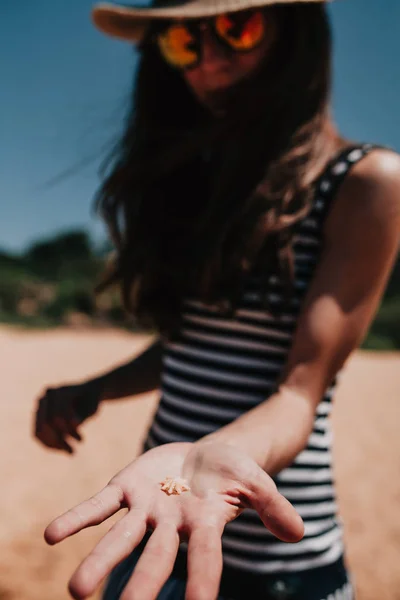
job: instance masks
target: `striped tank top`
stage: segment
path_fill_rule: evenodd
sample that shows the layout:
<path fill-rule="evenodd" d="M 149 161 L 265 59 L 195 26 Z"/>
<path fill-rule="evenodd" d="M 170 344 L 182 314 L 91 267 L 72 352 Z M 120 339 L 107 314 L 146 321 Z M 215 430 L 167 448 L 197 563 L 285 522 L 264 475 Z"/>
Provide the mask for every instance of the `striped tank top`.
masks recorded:
<path fill-rule="evenodd" d="M 323 225 L 336 190 L 352 166 L 366 156 L 374 146 L 363 144 L 348 148 L 333 159 L 317 182 L 315 198 L 309 213 L 300 223 L 294 238 L 295 288 L 289 303 L 283 304 L 282 287 L 279 277 L 271 276 L 268 285 L 269 306 L 283 309 L 274 316 L 265 309 L 257 278 L 250 277 L 233 318 L 223 316 L 215 309 L 190 297 L 184 303 L 182 327 L 178 338 L 164 345 L 161 398 L 143 447 L 145 451 L 161 444 L 173 442 L 192 442 L 222 427 L 267 399 L 275 391 L 277 381 L 285 364 L 291 345 L 303 299 L 310 285 L 320 254 L 323 237 Z M 305 537 L 294 545 L 277 540 L 265 527 L 255 510 L 247 509 L 236 519 L 226 525 L 222 539 L 224 564 L 239 570 L 259 574 L 300 571 L 331 564 L 343 554 L 342 529 L 337 510 L 332 469 L 332 437 L 330 417 L 335 381 L 318 404 L 313 428 L 306 447 L 287 468 L 283 469 L 274 479 L 279 491 L 291 502 L 303 519 L 305 526 Z M 187 545 L 181 543 L 181 551 L 185 552 Z"/>

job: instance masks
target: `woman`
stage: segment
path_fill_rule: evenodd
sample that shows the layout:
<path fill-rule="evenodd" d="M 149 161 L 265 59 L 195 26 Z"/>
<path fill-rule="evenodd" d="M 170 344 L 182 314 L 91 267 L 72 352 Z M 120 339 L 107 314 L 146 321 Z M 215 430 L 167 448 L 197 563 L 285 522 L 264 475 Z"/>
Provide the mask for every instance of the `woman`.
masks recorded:
<path fill-rule="evenodd" d="M 121 142 L 107 172 L 97 200 L 118 249 L 115 264 L 104 285 L 120 282 L 126 307 L 143 324 L 157 327 L 159 340 L 131 366 L 132 390 L 157 388 L 161 379 L 161 399 L 141 455 L 116 476 L 103 490 L 50 524 L 44 536 L 53 544 L 87 526 L 97 524 L 124 507 L 129 510 L 78 568 L 69 585 L 74 598 L 87 598 L 110 573 L 104 596 L 106 600 L 247 598 L 273 598 L 312 600 L 353 597 L 344 559 L 342 532 L 335 502 L 329 417 L 336 374 L 363 338 L 379 304 L 397 252 L 400 221 L 400 158 L 389 150 L 348 141 L 338 133 L 330 117 L 330 35 L 324 0 L 308 2 L 190 0 L 176 5 L 160 4 L 149 9 L 98 5 L 93 20 L 102 31 L 140 45 L 141 61 L 135 84 L 134 104 Z M 59 414 L 50 425 L 43 408 L 38 430 L 45 424 L 63 445 L 66 433 L 77 434 L 75 421 L 64 426 Z M 118 378 L 115 372 L 101 379 L 105 390 Z"/>

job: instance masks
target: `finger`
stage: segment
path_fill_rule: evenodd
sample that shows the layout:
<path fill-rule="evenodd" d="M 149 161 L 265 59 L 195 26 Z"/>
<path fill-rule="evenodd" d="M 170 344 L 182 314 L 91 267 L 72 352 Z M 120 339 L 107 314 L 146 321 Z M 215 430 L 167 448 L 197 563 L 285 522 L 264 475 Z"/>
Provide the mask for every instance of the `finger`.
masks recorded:
<path fill-rule="evenodd" d="M 265 526 L 277 537 L 281 540 L 287 542 L 297 542 L 301 540 L 304 535 L 304 524 L 300 516 L 292 505 L 283 495 L 279 493 L 275 484 L 265 471 L 261 469 L 254 488 L 254 495 L 251 499 L 251 505 L 259 514 Z"/>
<path fill-rule="evenodd" d="M 123 592 L 120 600 L 155 600 L 164 584 L 172 572 L 179 546 L 179 534 L 175 525 L 171 524 L 160 524 L 155 529 L 146 545 L 144 550 L 135 567 L 134 572 Z"/>
<path fill-rule="evenodd" d="M 221 540 L 222 530 L 214 526 L 208 526 L 193 530 L 189 537 L 188 550 L 188 578 L 186 590 L 185 600 L 215 600 L 218 596 L 223 565 L 222 554 L 222 545 Z"/>
<path fill-rule="evenodd" d="M 146 533 L 146 524 L 147 514 L 144 512 L 131 509 L 128 514 L 115 524 L 113 526 L 76 570 L 69 583 L 69 588 L 71 595 L 75 598 L 85 598 L 93 595 L 95 591 L 105 577 L 111 572 L 114 567 L 130 554 L 141 541 Z"/>
<path fill-rule="evenodd" d="M 54 430 L 58 432 L 63 438 L 67 435 L 69 435 L 78 441 L 81 441 L 82 439 L 79 433 L 75 430 L 73 426 L 70 422 L 68 417 L 63 417 L 59 415 L 53 417 L 52 423 Z"/>
<path fill-rule="evenodd" d="M 65 439 L 62 435 L 57 433 L 58 432 L 54 432 L 57 437 L 58 443 L 58 448 L 65 451 L 69 454 L 73 454 L 74 452 L 73 448 L 72 447 Z"/>
<path fill-rule="evenodd" d="M 48 402 L 48 422 L 55 432 L 58 437 L 65 441 L 65 437 L 69 435 L 78 441 L 81 441 L 81 437 L 70 422 L 71 418 L 70 414 L 72 411 L 62 398 L 57 397 L 57 395 L 53 395 L 52 400 Z"/>
<path fill-rule="evenodd" d="M 47 425 L 54 433 L 56 437 L 64 438 L 65 430 L 64 424 L 62 420 L 62 414 L 63 410 L 60 404 L 57 400 L 57 395 L 53 392 L 48 392 L 45 397 L 43 403 L 43 412 L 42 429 Z"/>
<path fill-rule="evenodd" d="M 54 396 L 53 390 L 49 389 L 46 392 L 45 396 L 40 399 L 38 409 L 36 414 L 35 429 L 35 436 L 44 444 L 48 447 L 65 451 L 70 454 L 73 454 L 73 449 L 64 438 L 63 434 L 58 428 L 53 426 L 51 422 L 52 418 L 54 398 L 50 399 L 51 396 Z"/>
<path fill-rule="evenodd" d="M 53 429 L 57 430 L 65 436 L 68 432 L 68 424 L 67 426 L 68 415 L 67 414 L 68 410 L 63 399 L 56 395 L 55 393 L 52 398 L 48 403 L 48 407 L 47 411 L 48 415 L 47 420 L 49 424 L 53 427 Z"/>
<path fill-rule="evenodd" d="M 78 429 L 74 429 L 72 425 L 69 427 L 68 428 L 68 432 L 71 437 L 80 442 L 84 441 L 83 440 L 83 438 L 81 435 L 77 430 Z"/>
<path fill-rule="evenodd" d="M 61 433 L 53 429 L 48 423 L 44 423 L 40 431 L 37 432 L 36 436 L 42 443 L 48 447 L 55 449 L 63 450 L 70 454 L 73 454 L 73 449 L 63 437 Z"/>
<path fill-rule="evenodd" d="M 89 526 L 96 525 L 102 522 L 115 513 L 121 508 L 124 496 L 122 489 L 114 484 L 109 484 L 102 490 L 89 499 L 74 507 L 50 523 L 46 529 L 44 534 L 46 542 L 51 545 L 55 544 L 76 533 Z"/>
<path fill-rule="evenodd" d="M 75 414 L 75 411 L 71 408 L 70 407 L 69 420 L 68 418 L 69 428 L 69 434 L 73 437 L 78 441 L 83 441 L 83 437 L 77 428 L 81 425 L 82 421 L 77 418 Z"/>

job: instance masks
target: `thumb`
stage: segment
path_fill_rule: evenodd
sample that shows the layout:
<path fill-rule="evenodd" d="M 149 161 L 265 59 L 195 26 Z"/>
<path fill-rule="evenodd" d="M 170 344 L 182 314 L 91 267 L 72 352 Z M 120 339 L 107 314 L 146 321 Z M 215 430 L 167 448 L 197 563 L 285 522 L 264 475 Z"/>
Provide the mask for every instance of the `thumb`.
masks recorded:
<path fill-rule="evenodd" d="M 267 529 L 282 541 L 294 543 L 300 541 L 304 535 L 304 524 L 302 519 L 291 503 L 280 493 L 271 477 L 259 467 L 259 471 L 252 486 L 253 490 L 251 501 L 251 506 L 256 510 Z"/>

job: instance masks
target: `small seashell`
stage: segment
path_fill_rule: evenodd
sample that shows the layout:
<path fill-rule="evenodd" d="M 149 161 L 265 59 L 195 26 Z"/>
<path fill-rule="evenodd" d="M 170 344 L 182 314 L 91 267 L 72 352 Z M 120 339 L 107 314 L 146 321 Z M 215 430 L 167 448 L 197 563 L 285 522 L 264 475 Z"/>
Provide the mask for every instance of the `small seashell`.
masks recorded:
<path fill-rule="evenodd" d="M 190 491 L 190 488 L 186 480 L 178 477 L 176 478 L 166 477 L 161 483 L 160 481 L 161 490 L 165 492 L 169 495 L 179 495 L 186 491 Z"/>

